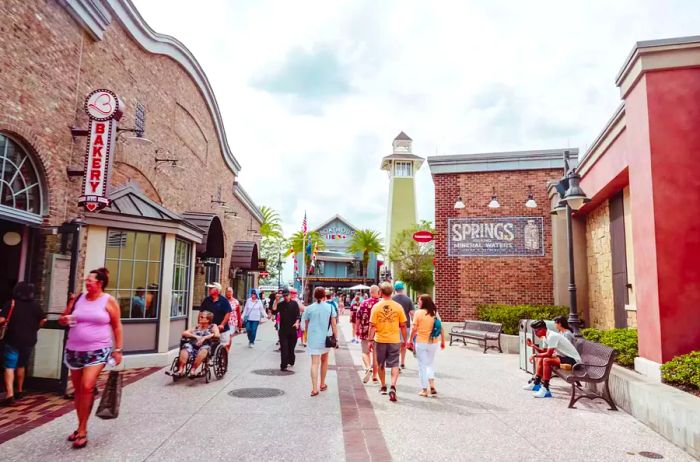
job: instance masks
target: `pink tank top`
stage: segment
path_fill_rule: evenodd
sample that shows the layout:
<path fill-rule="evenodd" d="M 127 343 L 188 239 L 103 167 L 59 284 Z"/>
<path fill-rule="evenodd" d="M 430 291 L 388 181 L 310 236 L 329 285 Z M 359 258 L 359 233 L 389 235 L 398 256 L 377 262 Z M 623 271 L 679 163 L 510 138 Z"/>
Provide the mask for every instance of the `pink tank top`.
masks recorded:
<path fill-rule="evenodd" d="M 105 294 L 90 302 L 84 293 L 76 302 L 72 313 L 76 318 L 77 324 L 69 329 L 68 339 L 66 344 L 66 348 L 74 351 L 91 351 L 106 348 L 112 346 L 112 331 L 109 314 L 106 308 L 110 294 Z"/>

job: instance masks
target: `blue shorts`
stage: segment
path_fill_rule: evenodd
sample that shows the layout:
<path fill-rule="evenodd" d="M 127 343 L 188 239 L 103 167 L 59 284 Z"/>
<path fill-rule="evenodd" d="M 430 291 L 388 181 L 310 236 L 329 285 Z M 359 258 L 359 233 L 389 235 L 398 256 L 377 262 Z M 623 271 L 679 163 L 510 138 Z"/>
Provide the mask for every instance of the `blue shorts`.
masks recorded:
<path fill-rule="evenodd" d="M 4 350 L 4 367 L 7 369 L 25 368 L 27 366 L 32 349 L 32 347 L 15 347 L 5 343 Z"/>
<path fill-rule="evenodd" d="M 64 355 L 64 363 L 70 370 L 79 370 L 85 367 L 93 366 L 103 364 L 107 364 L 112 352 L 111 346 L 97 350 L 87 351 L 77 351 L 66 349 Z"/>

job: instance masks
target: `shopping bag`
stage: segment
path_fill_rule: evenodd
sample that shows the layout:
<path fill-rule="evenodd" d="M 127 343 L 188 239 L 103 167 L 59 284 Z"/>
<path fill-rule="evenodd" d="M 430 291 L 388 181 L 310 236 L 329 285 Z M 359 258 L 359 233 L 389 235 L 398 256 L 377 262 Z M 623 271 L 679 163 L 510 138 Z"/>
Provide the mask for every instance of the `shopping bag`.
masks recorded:
<path fill-rule="evenodd" d="M 105 419 L 113 419 L 118 417 L 121 397 L 122 385 L 122 377 L 119 371 L 110 371 L 98 408 L 96 412 L 96 416 Z"/>

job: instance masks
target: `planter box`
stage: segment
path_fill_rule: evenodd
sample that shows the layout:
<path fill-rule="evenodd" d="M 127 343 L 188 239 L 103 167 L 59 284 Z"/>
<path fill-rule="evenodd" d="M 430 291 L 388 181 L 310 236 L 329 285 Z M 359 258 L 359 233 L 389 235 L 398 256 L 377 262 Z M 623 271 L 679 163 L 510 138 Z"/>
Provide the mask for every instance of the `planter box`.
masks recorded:
<path fill-rule="evenodd" d="M 633 371 L 614 365 L 610 376 L 609 385 L 614 402 L 621 408 L 696 458 L 700 458 L 700 398 L 667 385 L 652 381 Z"/>

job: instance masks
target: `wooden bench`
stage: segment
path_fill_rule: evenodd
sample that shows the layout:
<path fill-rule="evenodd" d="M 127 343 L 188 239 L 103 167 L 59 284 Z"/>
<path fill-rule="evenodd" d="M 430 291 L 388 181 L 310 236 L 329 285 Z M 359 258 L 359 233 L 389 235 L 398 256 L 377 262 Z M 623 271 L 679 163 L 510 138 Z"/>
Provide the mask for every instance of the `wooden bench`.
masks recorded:
<path fill-rule="evenodd" d="M 462 341 L 466 347 L 468 340 L 475 340 L 480 346 L 483 342 L 484 354 L 489 349 L 493 348 L 502 353 L 500 338 L 502 331 L 502 324 L 484 321 L 466 320 L 462 326 L 456 326 L 451 329 L 450 334 L 450 346 L 455 339 Z"/>
<path fill-rule="evenodd" d="M 581 398 L 594 399 L 602 399 L 606 401 L 612 410 L 618 410 L 611 396 L 609 388 L 608 381 L 615 355 L 615 350 L 605 345 L 578 338 L 575 345 L 581 357 L 581 362 L 574 365 L 571 370 L 564 370 L 560 368 L 554 368 L 553 373 L 572 385 L 571 398 L 568 408 L 574 408 L 575 403 Z M 598 392 L 596 384 L 604 383 L 602 393 Z M 584 389 L 582 383 L 595 384 Z"/>

